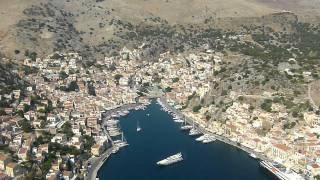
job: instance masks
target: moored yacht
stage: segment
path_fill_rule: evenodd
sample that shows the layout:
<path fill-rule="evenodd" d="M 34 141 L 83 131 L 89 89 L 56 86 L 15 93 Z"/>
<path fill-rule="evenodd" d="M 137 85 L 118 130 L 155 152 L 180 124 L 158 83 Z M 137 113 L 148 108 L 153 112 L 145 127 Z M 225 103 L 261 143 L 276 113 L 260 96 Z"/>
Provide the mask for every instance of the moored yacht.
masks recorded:
<path fill-rule="evenodd" d="M 175 119 L 174 122 L 181 123 L 185 122 L 184 121 L 180 119 Z"/>
<path fill-rule="evenodd" d="M 206 144 L 212 142 L 213 142 L 217 139 L 213 136 L 208 135 L 210 136 L 205 137 L 202 142 Z"/>
<path fill-rule="evenodd" d="M 253 158 L 255 159 L 259 158 L 253 153 L 248 154 Z"/>
<path fill-rule="evenodd" d="M 196 141 L 202 141 L 208 137 L 209 135 L 210 134 L 205 134 L 201 136 L 197 138 L 196 137 Z"/>
<path fill-rule="evenodd" d="M 181 152 L 174 155 L 168 157 L 162 160 L 157 162 L 157 165 L 163 165 L 161 166 L 169 165 L 175 163 L 176 163 L 183 160 L 182 153 Z"/>
<path fill-rule="evenodd" d="M 189 133 L 190 136 L 196 136 L 201 134 L 201 133 L 198 129 L 192 128 Z"/>
<path fill-rule="evenodd" d="M 185 126 L 181 126 L 181 130 L 189 130 L 193 128 L 193 126 L 189 125 L 183 125 Z"/>

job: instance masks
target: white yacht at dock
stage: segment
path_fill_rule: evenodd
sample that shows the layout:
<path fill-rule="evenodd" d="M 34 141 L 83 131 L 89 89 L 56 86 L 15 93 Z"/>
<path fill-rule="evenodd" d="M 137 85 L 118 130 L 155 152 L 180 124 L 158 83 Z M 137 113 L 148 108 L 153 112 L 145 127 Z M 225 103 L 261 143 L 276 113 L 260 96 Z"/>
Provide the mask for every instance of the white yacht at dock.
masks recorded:
<path fill-rule="evenodd" d="M 255 159 L 259 158 L 253 153 L 248 154 L 253 158 Z"/>
<path fill-rule="evenodd" d="M 189 125 L 185 125 L 181 127 L 181 130 L 189 130 L 193 128 L 193 126 Z"/>
<path fill-rule="evenodd" d="M 212 142 L 213 142 L 217 139 L 215 137 L 211 135 L 210 137 L 210 135 L 206 137 L 201 141 L 205 144 L 209 143 Z"/>
<path fill-rule="evenodd" d="M 184 121 L 180 119 L 175 119 L 174 122 L 181 123 L 185 122 Z"/>
<path fill-rule="evenodd" d="M 201 136 L 197 138 L 196 137 L 196 141 L 202 141 L 208 137 L 209 135 L 210 134 L 205 134 Z"/>
<path fill-rule="evenodd" d="M 192 128 L 189 133 L 190 136 L 196 136 L 201 134 L 201 133 L 198 129 Z"/>

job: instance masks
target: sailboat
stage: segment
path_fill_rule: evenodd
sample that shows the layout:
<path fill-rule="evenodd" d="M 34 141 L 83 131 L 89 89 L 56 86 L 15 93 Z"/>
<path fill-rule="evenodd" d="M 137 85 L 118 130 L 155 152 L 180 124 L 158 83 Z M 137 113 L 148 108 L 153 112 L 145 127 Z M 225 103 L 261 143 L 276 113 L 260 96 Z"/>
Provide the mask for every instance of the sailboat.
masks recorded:
<path fill-rule="evenodd" d="M 139 124 L 139 121 L 137 121 L 137 132 L 141 131 L 142 130 Z"/>

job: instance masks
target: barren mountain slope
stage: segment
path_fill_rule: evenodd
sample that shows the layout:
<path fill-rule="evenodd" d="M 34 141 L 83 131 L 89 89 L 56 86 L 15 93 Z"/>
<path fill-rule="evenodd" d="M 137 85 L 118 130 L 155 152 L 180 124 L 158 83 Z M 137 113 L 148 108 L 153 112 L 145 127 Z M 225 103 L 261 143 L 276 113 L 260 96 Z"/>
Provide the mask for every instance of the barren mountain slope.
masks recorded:
<path fill-rule="evenodd" d="M 15 41 L 11 35 L 16 23 L 18 23 L 21 19 L 25 18 L 25 15 L 23 14 L 23 10 L 31 6 L 31 5 L 35 5 L 40 4 L 41 0 L 12 0 L 1 0 L 0 3 L 0 32 L 0 50 L 4 48 L 4 46 L 9 47 L 7 46 L 11 47 L 15 45 Z M 9 38 L 11 40 L 3 42 L 1 41 L 5 38 Z"/>
<path fill-rule="evenodd" d="M 0 51 L 11 57 L 22 58 L 25 50 L 34 51 L 41 55 L 46 54 L 58 49 L 62 49 L 80 51 L 85 48 L 89 53 L 93 49 L 111 44 L 107 40 L 116 39 L 115 33 L 119 32 L 123 26 L 119 26 L 119 20 L 135 25 L 145 21 L 146 18 L 155 18 L 159 17 L 171 24 L 179 24 L 194 23 L 203 24 L 205 19 L 213 19 L 217 22 L 215 26 L 228 27 L 234 24 L 238 26 L 252 21 L 249 17 L 257 17 L 285 10 L 289 10 L 299 15 L 305 19 L 311 19 L 319 13 L 320 2 L 317 0 L 53 0 L 0 0 L 0 13 L 1 17 L 0 26 Z M 15 50 L 21 51 L 18 55 Z M 253 22 L 258 22 L 261 20 L 257 19 Z"/>
<path fill-rule="evenodd" d="M 318 19 L 320 15 L 320 1 L 318 0 L 251 0 L 257 3 L 260 3 L 273 9 L 278 9 L 287 10 L 292 12 L 298 15 L 300 20 L 311 22 L 318 22 Z"/>
<path fill-rule="evenodd" d="M 259 16 L 271 13 L 276 12 L 274 9 L 267 7 L 262 4 L 257 3 L 246 0 L 234 0 L 230 1 L 214 0 L 186 0 L 182 1 L 174 0 L 149 0 L 145 1 L 137 0 L 122 0 L 120 4 L 118 0 L 111 0 L 109 1 L 104 1 L 104 4 L 109 4 L 117 10 L 118 10 L 118 16 L 143 18 L 149 15 L 158 16 L 169 21 L 173 23 L 178 22 L 196 22 L 210 16 L 219 17 L 238 17 Z"/>

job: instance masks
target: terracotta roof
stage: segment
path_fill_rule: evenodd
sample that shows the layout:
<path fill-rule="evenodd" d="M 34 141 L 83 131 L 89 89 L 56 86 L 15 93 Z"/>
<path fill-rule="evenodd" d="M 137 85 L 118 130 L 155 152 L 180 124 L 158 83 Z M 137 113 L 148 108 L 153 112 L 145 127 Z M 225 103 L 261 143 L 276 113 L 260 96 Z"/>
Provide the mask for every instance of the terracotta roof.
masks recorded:
<path fill-rule="evenodd" d="M 274 146 L 277 148 L 287 152 L 288 151 L 291 149 L 292 148 L 290 148 L 283 144 L 275 144 Z"/>
<path fill-rule="evenodd" d="M 100 145 L 99 144 L 95 144 L 91 147 L 94 148 L 100 148 Z"/>
<path fill-rule="evenodd" d="M 259 142 L 261 140 L 257 138 L 252 139 L 256 142 Z"/>
<path fill-rule="evenodd" d="M 72 176 L 72 172 L 70 171 L 64 171 L 63 174 L 63 176 L 70 176 L 68 177 Z"/>
<path fill-rule="evenodd" d="M 5 154 L 0 154 L 0 161 L 3 161 L 7 159 L 7 156 L 3 155 Z"/>
<path fill-rule="evenodd" d="M 315 169 L 320 168 L 320 166 L 317 164 L 312 164 L 311 166 Z"/>
<path fill-rule="evenodd" d="M 1 172 L 0 173 L 0 179 L 7 177 L 7 175 Z"/>
<path fill-rule="evenodd" d="M 17 164 L 13 162 L 10 163 L 6 165 L 8 166 L 5 167 L 9 168 L 8 167 L 13 169 L 14 168 L 18 165 Z"/>
<path fill-rule="evenodd" d="M 19 153 L 20 154 L 25 154 L 27 151 L 27 149 L 25 148 L 20 148 Z"/>

